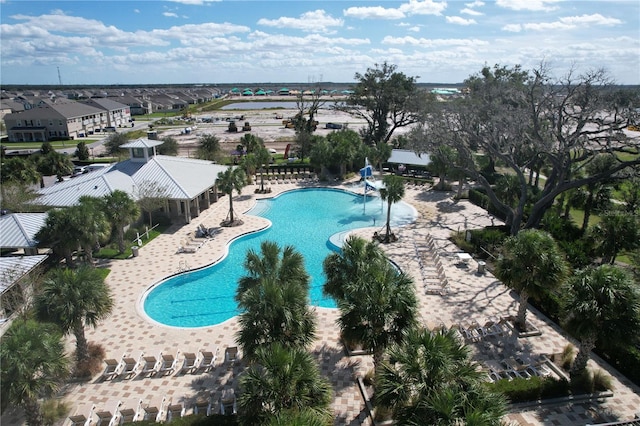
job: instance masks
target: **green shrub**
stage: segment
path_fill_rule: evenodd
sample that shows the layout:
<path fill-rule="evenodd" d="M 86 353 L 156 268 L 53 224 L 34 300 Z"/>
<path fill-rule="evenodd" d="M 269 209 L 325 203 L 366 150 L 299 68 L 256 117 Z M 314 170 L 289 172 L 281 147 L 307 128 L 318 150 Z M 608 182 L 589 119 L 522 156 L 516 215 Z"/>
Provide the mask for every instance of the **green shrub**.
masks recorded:
<path fill-rule="evenodd" d="M 469 201 L 476 205 L 485 209 L 487 209 L 489 205 L 489 197 L 482 192 L 478 189 L 469 189 Z"/>
<path fill-rule="evenodd" d="M 491 253 L 496 253 L 510 233 L 508 231 L 505 227 L 487 227 L 483 229 L 475 230 L 471 230 L 471 241 L 474 247 L 474 252 L 480 254 L 484 254 L 483 249 Z"/>
<path fill-rule="evenodd" d="M 640 349 L 633 346 L 633 343 L 629 342 L 624 346 L 619 346 L 615 347 L 607 346 L 605 354 L 604 349 L 596 348 L 596 352 L 598 353 L 606 359 L 619 371 L 636 384 L 640 386 Z"/>
<path fill-rule="evenodd" d="M 569 343 L 565 347 L 561 355 L 561 364 L 562 368 L 568 370 L 573 362 L 577 354 L 577 350 L 575 346 Z"/>
<path fill-rule="evenodd" d="M 606 373 L 603 369 L 598 369 L 593 371 L 593 375 L 592 376 L 594 389 L 597 391 L 602 391 L 611 390 L 613 386 L 612 385 L 612 377 Z"/>
<path fill-rule="evenodd" d="M 530 299 L 530 303 L 548 317 L 557 323 L 561 322 L 560 321 L 561 311 L 562 302 L 561 297 L 557 290 L 552 290 L 546 291 L 537 299 L 533 298 Z"/>
<path fill-rule="evenodd" d="M 42 411 L 43 423 L 46 426 L 52 426 L 60 420 L 64 418 L 69 414 L 70 410 L 70 404 L 62 400 L 54 399 L 50 399 L 44 401 L 41 406 Z"/>
<path fill-rule="evenodd" d="M 576 225 L 573 222 L 570 218 L 565 218 L 557 214 L 557 212 L 553 209 L 548 210 L 543 219 L 541 228 L 549 233 L 555 239 L 559 241 L 576 241 L 582 237 L 582 230 Z"/>
<path fill-rule="evenodd" d="M 573 375 L 571 378 L 571 387 L 574 394 L 585 393 L 593 393 L 595 388 L 592 373 L 587 369 L 586 369 L 577 375 Z"/>
<path fill-rule="evenodd" d="M 546 377 L 541 381 L 542 388 L 541 386 L 540 398 L 544 399 L 549 398 L 556 398 L 566 396 L 570 394 L 570 384 L 567 380 L 563 378 L 559 379 L 552 377 Z"/>
<path fill-rule="evenodd" d="M 560 247 L 564 252 L 568 261 L 574 269 L 581 269 L 591 264 L 592 260 L 591 254 L 592 248 L 590 243 L 585 240 L 581 239 L 580 240 L 570 241 L 558 241 Z"/>
<path fill-rule="evenodd" d="M 518 378 L 511 380 L 503 379 L 491 384 L 492 390 L 503 394 L 513 403 L 539 400 L 542 388 L 542 378 L 535 376 L 528 379 Z"/>
<path fill-rule="evenodd" d="M 519 378 L 511 380 L 505 379 L 500 380 L 494 383 L 489 383 L 488 385 L 492 391 L 502 393 L 513 403 L 535 401 L 542 399 L 547 399 L 568 396 L 570 388 L 569 382 L 565 379 L 557 379 L 553 377 L 541 377 L 535 376 L 528 379 Z"/>
<path fill-rule="evenodd" d="M 88 348 L 89 356 L 88 360 L 77 365 L 74 374 L 75 378 L 86 379 L 90 379 L 94 375 L 101 371 L 102 367 L 102 363 L 106 355 L 105 350 L 102 345 L 92 342 L 88 342 Z"/>
<path fill-rule="evenodd" d="M 463 251 L 471 253 L 474 253 L 475 251 L 473 244 L 465 240 L 465 232 L 452 232 L 450 239 L 455 245 Z"/>
<path fill-rule="evenodd" d="M 375 369 L 371 368 L 373 369 L 368 370 L 364 376 L 363 379 L 363 383 L 368 386 L 370 386 L 374 384 L 375 380 Z"/>

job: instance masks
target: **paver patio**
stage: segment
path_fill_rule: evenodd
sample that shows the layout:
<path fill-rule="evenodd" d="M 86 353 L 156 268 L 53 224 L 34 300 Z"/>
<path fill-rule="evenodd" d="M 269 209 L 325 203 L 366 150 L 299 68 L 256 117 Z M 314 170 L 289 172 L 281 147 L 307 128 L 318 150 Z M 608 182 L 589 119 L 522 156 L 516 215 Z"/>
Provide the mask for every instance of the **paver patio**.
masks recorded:
<path fill-rule="evenodd" d="M 102 344 L 109 358 L 119 359 L 124 353 L 137 357 L 141 352 L 158 357 L 159 353 L 196 352 L 200 349 L 213 350 L 218 346 L 222 355 L 225 348 L 235 346 L 234 338 L 239 329 L 237 319 L 233 318 L 219 325 L 194 329 L 168 327 L 151 322 L 142 313 L 140 306 L 145 291 L 162 279 L 185 268 L 195 268 L 212 263 L 225 255 L 227 243 L 240 235 L 268 226 L 268 222 L 262 218 L 244 215 L 261 195 L 253 195 L 254 185 L 244 188 L 242 195 L 234 197 L 234 210 L 239 213 L 245 225 L 225 229 L 194 253 L 177 253 L 180 243 L 202 223 L 208 227 L 218 226 L 228 215 L 228 199 L 223 197 L 189 225 L 174 227 L 140 249 L 139 256 L 128 259 L 102 262 L 112 270 L 107 279 L 116 303 L 113 315 L 96 329 L 87 329 L 87 340 Z M 422 322 L 429 327 L 454 324 L 462 321 L 515 314 L 519 298 L 488 273 L 476 274 L 476 261 L 471 260 L 468 268 L 459 268 L 457 257 L 450 255 L 458 251 L 448 239 L 452 231 L 471 229 L 499 223 L 483 210 L 466 201 L 454 202 L 452 194 L 428 191 L 424 188 L 407 187 L 404 200 L 418 209 L 419 218 L 416 223 L 393 231 L 400 239 L 395 243 L 382 246 L 390 259 L 415 278 Z M 64 391 L 64 397 L 74 405 L 74 411 L 95 405 L 99 408 L 112 408 L 119 401 L 153 401 L 163 397 L 186 404 L 188 414 L 196 396 L 212 394 L 215 402 L 225 389 L 238 387 L 237 379 L 243 368 L 242 362 L 231 365 L 220 356 L 221 362 L 210 371 L 197 374 L 173 374 L 160 377 L 139 377 L 69 384 Z M 370 356 L 346 357 L 338 340 L 337 309 L 317 308 L 318 322 L 317 340 L 311 350 L 318 360 L 323 374 L 333 383 L 335 425 L 370 425 L 364 402 L 353 378 L 373 368 Z M 542 408 L 512 413 L 508 417 L 512 422 L 522 425 L 572 425 L 631 419 L 640 409 L 640 390 L 594 355 L 589 364 L 606 370 L 613 378 L 614 396 L 601 402 Z M 427 235 L 432 235 L 450 285 L 450 291 L 444 295 L 425 295 L 421 281 L 420 260 L 422 255 L 430 251 L 427 242 Z M 525 339 L 527 349 L 533 355 L 561 352 L 570 341 L 557 326 L 532 309 L 529 314 L 530 321 L 542 331 L 542 335 Z M 20 411 L 8 409 L 2 417 L 2 425 L 24 424 Z M 308 184 L 272 184 L 273 194 Z M 358 235 L 371 238 L 374 228 L 354 231 Z M 69 351 L 74 347 L 74 338 L 68 338 Z"/>

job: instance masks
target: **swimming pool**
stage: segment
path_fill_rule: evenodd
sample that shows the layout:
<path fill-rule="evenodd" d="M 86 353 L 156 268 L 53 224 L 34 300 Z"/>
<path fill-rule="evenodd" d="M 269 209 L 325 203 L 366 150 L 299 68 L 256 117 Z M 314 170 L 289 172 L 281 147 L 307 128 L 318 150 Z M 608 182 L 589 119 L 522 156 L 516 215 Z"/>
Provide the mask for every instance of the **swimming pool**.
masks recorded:
<path fill-rule="evenodd" d="M 310 298 L 312 306 L 335 307 L 334 300 L 323 296 L 322 289 L 325 279 L 322 269 L 322 262 L 331 251 L 338 249 L 339 242 L 349 230 L 373 226 L 381 227 L 385 224 L 387 207 L 378 197 L 366 196 L 366 203 L 362 195 L 342 190 L 323 188 L 309 188 L 285 192 L 274 198 L 258 200 L 255 206 L 247 214 L 265 217 L 271 221 L 271 227 L 261 231 L 240 237 L 229 244 L 227 257 L 218 262 L 205 268 L 176 275 L 161 282 L 149 292 L 143 302 L 143 309 L 150 319 L 161 324 L 178 327 L 200 327 L 218 324 L 231 318 L 239 313 L 234 298 L 238 279 L 247 273 L 243 266 L 247 251 L 250 247 L 259 253 L 261 241 L 268 240 L 277 242 L 280 246 L 293 245 L 304 257 L 306 269 L 311 278 Z M 417 214 L 414 208 L 405 202 L 392 204 L 392 226 L 401 226 L 415 221 Z"/>

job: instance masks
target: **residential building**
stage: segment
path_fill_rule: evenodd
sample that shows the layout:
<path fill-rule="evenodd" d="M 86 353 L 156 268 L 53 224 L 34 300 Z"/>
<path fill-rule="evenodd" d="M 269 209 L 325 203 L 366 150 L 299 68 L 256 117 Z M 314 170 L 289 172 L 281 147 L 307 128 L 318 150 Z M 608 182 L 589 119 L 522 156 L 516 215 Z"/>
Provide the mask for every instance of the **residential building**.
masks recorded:
<path fill-rule="evenodd" d="M 72 139 L 99 132 L 108 127 L 116 127 L 121 124 L 129 123 L 130 115 L 128 106 L 106 99 L 98 99 L 81 102 L 58 98 L 53 100 L 43 99 L 31 108 L 22 112 L 5 115 L 4 120 L 10 142 L 36 141 L 40 142 L 64 139 Z"/>

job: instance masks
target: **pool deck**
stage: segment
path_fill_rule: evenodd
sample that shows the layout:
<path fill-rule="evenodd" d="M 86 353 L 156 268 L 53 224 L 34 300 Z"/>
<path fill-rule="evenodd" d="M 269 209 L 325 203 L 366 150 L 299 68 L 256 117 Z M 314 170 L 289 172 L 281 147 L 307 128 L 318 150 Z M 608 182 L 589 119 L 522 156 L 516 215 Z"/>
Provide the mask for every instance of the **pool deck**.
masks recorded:
<path fill-rule="evenodd" d="M 141 314 L 139 304 L 144 293 L 155 283 L 183 269 L 208 265 L 224 256 L 228 242 L 241 235 L 267 226 L 266 219 L 244 215 L 261 195 L 252 194 L 256 186 L 248 186 L 234 200 L 234 210 L 245 223 L 241 226 L 224 229 L 194 253 L 178 253 L 179 246 L 201 223 L 208 227 L 217 227 L 227 216 L 229 204 L 226 196 L 187 225 L 171 229 L 140 249 L 139 257 L 103 262 L 101 266 L 109 267 L 111 272 L 106 281 L 112 289 L 116 307 L 113 314 L 96 329 L 87 329 L 87 340 L 100 343 L 106 350 L 107 358 L 119 359 L 125 353 L 137 358 L 141 352 L 158 357 L 161 352 L 171 354 L 219 349 L 218 365 L 206 372 L 149 377 L 118 378 L 106 381 L 95 378 L 89 382 L 68 384 L 63 395 L 73 406 L 72 413 L 88 414 L 90 405 L 113 411 L 119 400 L 130 406 L 141 399 L 145 405 L 163 398 L 185 404 L 188 414 L 197 396 L 206 396 L 217 402 L 225 389 L 238 388 L 238 379 L 243 368 L 243 362 L 230 363 L 224 360 L 225 348 L 236 346 L 234 338 L 239 329 L 236 317 L 216 326 L 193 329 L 172 328 L 152 323 Z M 415 279 L 422 321 L 428 328 L 474 320 L 482 322 L 491 316 L 515 315 L 519 298 L 489 273 L 477 274 L 477 263 L 473 259 L 463 266 L 455 254 L 458 250 L 447 240 L 452 231 L 471 229 L 499 223 L 483 210 L 466 201 L 454 201 L 451 193 L 434 192 L 408 185 L 404 199 L 420 212 L 416 223 L 393 230 L 398 237 L 398 242 L 382 246 L 389 258 Z M 334 393 L 333 407 L 336 425 L 371 425 L 364 402 L 354 378 L 372 368 L 371 356 L 346 356 L 338 339 L 337 310 L 317 308 L 318 324 L 317 340 L 311 350 L 320 363 L 323 375 L 332 382 Z M 613 397 L 594 402 L 566 404 L 512 412 L 507 418 L 516 425 L 573 425 L 632 419 L 640 409 L 640 390 L 594 354 L 589 364 L 604 369 L 613 377 Z M 571 340 L 555 325 L 531 307 L 528 318 L 543 334 L 519 340 L 522 348 L 532 355 L 559 353 Z M 421 267 L 425 254 L 433 252 L 427 245 L 428 234 L 432 237 L 451 289 L 444 295 L 424 294 Z M 0 419 L 2 424 L 17 425 L 25 423 L 19 410 L 8 409 Z M 274 195 L 282 191 L 312 185 L 294 183 L 271 185 Z M 367 228 L 354 232 L 368 239 L 379 228 Z M 66 344 L 71 351 L 75 345 L 71 336 Z"/>

